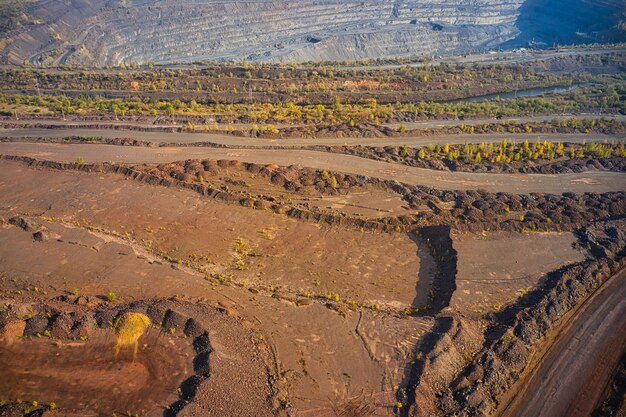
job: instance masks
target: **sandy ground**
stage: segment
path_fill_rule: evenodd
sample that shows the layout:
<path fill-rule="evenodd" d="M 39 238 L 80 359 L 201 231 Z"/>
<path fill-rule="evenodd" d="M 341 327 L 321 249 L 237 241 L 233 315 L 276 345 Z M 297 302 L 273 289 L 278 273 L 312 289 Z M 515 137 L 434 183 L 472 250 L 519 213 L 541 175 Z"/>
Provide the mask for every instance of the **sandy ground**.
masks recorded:
<path fill-rule="evenodd" d="M 126 130 L 113 130 L 81 127 L 78 123 L 75 128 L 62 128 L 46 129 L 42 128 L 0 129 L 0 137 L 13 138 L 33 137 L 54 138 L 62 138 L 73 136 L 94 137 L 111 139 L 120 138 L 127 138 L 156 143 L 188 144 L 200 142 L 208 142 L 236 147 L 247 147 L 258 148 L 275 147 L 294 148 L 318 145 L 382 146 L 403 146 L 418 147 L 433 144 L 458 144 L 482 142 L 500 142 L 504 139 L 521 143 L 525 140 L 532 142 L 547 140 L 557 142 L 571 142 L 576 143 L 596 141 L 602 142 L 624 140 L 626 135 L 576 134 L 478 134 L 471 135 L 467 134 L 452 135 L 391 137 L 370 138 L 366 137 L 354 137 L 338 138 L 334 137 L 306 138 L 292 138 L 270 139 L 240 137 L 229 135 L 208 133 L 149 132 Z M 447 122 L 431 122 L 433 127 L 449 126 Z M 417 124 L 410 126 L 416 128 L 421 126 Z"/>
<path fill-rule="evenodd" d="M 265 211 L 257 211 L 235 205 L 228 205 L 204 198 L 193 192 L 139 184 L 116 175 L 97 175 L 75 172 L 57 172 L 52 175 L 3 160 L 2 166 L 12 168 L 0 172 L 0 203 L 7 209 L 62 219 L 67 222 L 109 230 L 123 236 L 128 234 L 139 242 L 172 258 L 185 261 L 195 259 L 210 274 L 222 274 L 236 282 L 254 286 L 271 287 L 291 293 L 302 292 L 339 294 L 341 298 L 404 309 L 423 300 L 432 279 L 434 267 L 428 251 L 416 246 L 415 241 L 405 234 L 383 234 L 336 228 L 301 222 Z M 234 246 L 237 239 L 243 239 L 258 256 L 246 258 L 244 268 L 237 267 Z M 416 296 L 416 284 L 419 280 L 423 292 Z"/>
<path fill-rule="evenodd" d="M 374 416 L 394 416 L 395 393 L 405 382 L 415 348 L 434 325 L 434 317 L 408 317 L 403 310 L 426 303 L 437 268 L 425 245 L 403 233 L 382 234 L 297 221 L 288 217 L 205 198 L 195 192 L 135 182 L 120 175 L 33 169 L 22 163 L 4 160 L 0 162 L 0 218 L 20 214 L 48 228 L 51 239 L 38 243 L 30 233 L 3 222 L 0 231 L 0 299 L 26 299 L 67 294 L 75 287 L 86 296 L 101 296 L 113 290 L 121 302 L 174 297 L 198 307 L 192 313 L 210 328 L 215 357 L 211 359 L 214 374 L 199 388 L 197 398 L 184 415 L 191 416 L 228 415 L 263 416 L 275 413 L 267 400 L 270 396 L 299 416 L 334 416 L 332 407 L 360 394 L 375 405 Z M 408 169 L 398 173 L 396 165 L 347 156 L 306 151 L 234 150 L 199 148 L 141 148 L 100 145 L 75 145 L 0 143 L 0 152 L 71 161 L 82 155 L 88 162 L 104 161 L 149 162 L 208 157 L 282 164 L 297 163 L 320 168 L 431 184 L 438 188 L 454 187 L 473 188 L 485 184 L 493 190 L 554 192 L 615 189 L 624 190 L 624 174 L 596 172 L 574 175 L 457 174 Z M 488 233 L 484 235 L 453 235 L 458 258 L 457 292 L 452 297 L 452 308 L 471 320 L 476 313 L 513 300 L 518 292 L 536 285 L 542 274 L 583 257 L 583 253 L 573 248 L 573 234 L 520 234 Z M 403 211 L 402 204 L 383 192 L 365 189 L 351 195 L 320 199 L 319 206 L 345 210 L 354 209 L 366 215 Z M 242 241 L 255 256 L 245 256 L 243 265 L 238 263 L 237 243 Z M 256 346 L 267 346 L 267 356 L 250 358 Z M 36 287 L 47 291 L 47 296 L 27 290 Z M 225 317 L 215 316 L 215 308 L 222 309 Z M 254 182 L 253 189 L 265 187 Z"/>
<path fill-rule="evenodd" d="M 0 143 L 0 154 L 28 156 L 33 158 L 60 161 L 73 161 L 82 156 L 86 162 L 121 162 L 132 163 L 165 162 L 188 159 L 228 159 L 263 164 L 291 165 L 295 164 L 307 167 L 394 180 L 415 185 L 422 185 L 440 189 L 482 189 L 492 192 L 526 193 L 539 192 L 560 194 L 567 191 L 576 193 L 622 191 L 626 190 L 626 174 L 610 172 L 589 172 L 574 174 L 548 175 L 534 174 L 489 174 L 437 171 L 360 158 L 355 156 L 303 150 L 233 149 L 226 149 L 174 147 L 162 148 L 124 147 L 109 145 L 83 144 L 43 144 L 21 143 Z"/>
<path fill-rule="evenodd" d="M 191 346 L 181 340 L 169 342 L 167 336 L 161 336 L 157 331 L 153 330 L 142 338 L 142 347 L 134 358 L 118 360 L 114 356 L 115 339 L 111 334 L 92 337 L 83 342 L 61 342 L 45 337 L 32 341 L 20 340 L 7 346 L 0 346 L 0 365 L 3 369 L 0 381 L 0 390 L 2 399 L 17 398 L 32 399 L 43 404 L 53 402 L 63 410 L 92 415 L 91 410 L 98 410 L 97 415 L 110 414 L 126 410 L 144 415 L 156 407 L 175 402 L 177 386 L 192 373 L 189 359 L 192 353 Z"/>
<path fill-rule="evenodd" d="M 482 235 L 464 234 L 453 234 L 453 245 L 458 254 L 456 288 L 450 305 L 461 311 L 472 312 L 478 316 L 490 311 L 498 310 L 536 286 L 544 275 L 564 265 L 581 261 L 586 257 L 586 253 L 574 247 L 577 238 L 571 233 L 530 233 L 520 234 L 501 232 L 492 233 L 486 232 Z"/>
<path fill-rule="evenodd" d="M 611 374 L 626 346 L 626 273 L 622 271 L 605 284 L 574 316 L 570 318 L 548 351 L 539 361 L 531 376 L 521 382 L 520 392 L 513 402 L 502 415 L 506 417 L 581 417 L 591 415 L 603 392 L 604 388 L 611 378 Z"/>
<path fill-rule="evenodd" d="M 30 234 L 8 225 L 0 229 L 0 263 L 7 276 L 16 277 L 22 286 L 37 286 L 52 292 L 79 288 L 84 295 L 101 295 L 113 290 L 122 301 L 175 296 L 224 304 L 233 309 L 261 334 L 274 351 L 293 407 L 304 415 L 331 415 L 330 402 L 364 392 L 371 393 L 381 404 L 380 415 L 387 415 L 396 389 L 404 377 L 404 368 L 416 342 L 432 325 L 431 318 L 396 317 L 366 309 L 358 313 L 347 310 L 340 314 L 320 301 L 300 306 L 273 296 L 271 292 L 252 293 L 245 286 L 221 285 L 188 268 L 156 259 L 150 250 L 158 250 L 185 259 L 194 254 L 207 257 L 209 266 L 232 276 L 234 282 L 261 288 L 275 286 L 285 296 L 303 290 L 322 293 L 338 293 L 342 300 L 348 299 L 401 309 L 427 298 L 428 279 L 433 275 L 427 251 L 420 251 L 413 240 L 404 234 L 378 235 L 337 228 L 324 228 L 275 215 L 204 199 L 192 192 L 140 184 L 114 175 L 97 175 L 75 172 L 55 172 L 32 170 L 23 165 L 4 161 L 0 176 L 0 203 L 5 219 L 10 213 L 27 213 L 49 228 L 54 238 L 47 242 L 35 242 Z M 242 235 L 264 256 L 252 259 L 247 271 L 232 270 L 233 242 Z M 273 231 L 271 241 L 258 232 L 263 228 Z M 78 224 L 102 231 L 90 233 Z M 130 246 L 127 237 L 136 243 Z"/>
<path fill-rule="evenodd" d="M 8 285 L 7 292 L 15 293 L 16 288 L 37 287 L 51 295 L 60 290 L 65 292 L 77 287 L 83 295 L 101 295 L 113 290 L 121 301 L 177 296 L 181 299 L 228 306 L 230 313 L 244 318 L 248 326 L 256 329 L 259 340 L 266 340 L 274 352 L 291 402 L 296 410 L 321 415 L 330 412 L 331 403 L 363 391 L 374 394 L 385 405 L 390 405 L 397 386 L 401 381 L 407 356 L 416 342 L 430 327 L 430 319 L 389 319 L 373 313 L 348 313 L 345 317 L 319 303 L 301 307 L 267 296 L 251 294 L 247 289 L 210 284 L 202 277 L 171 268 L 169 264 L 150 263 L 127 246 L 95 240 L 98 251 L 93 249 L 91 237 L 81 240 L 82 229 L 65 229 L 48 224 L 52 230 L 58 231 L 64 241 L 34 242 L 29 234 L 10 226 L 0 230 L 0 261 L 7 276 L 17 279 L 17 283 Z M 247 376 L 239 374 L 240 383 L 221 379 L 221 391 L 229 391 L 221 401 L 223 410 L 234 410 L 227 405 L 243 395 L 249 396 L 250 384 L 245 380 L 259 381 L 268 378 L 252 368 Z M 220 326 L 222 334 L 213 335 L 212 344 L 227 362 L 235 361 L 245 364 L 250 358 L 241 354 L 220 349 L 220 338 L 232 337 L 234 331 Z M 243 415 L 267 415 L 257 408 L 264 402 L 258 397 L 249 397 L 248 408 L 258 412 Z M 222 397 L 207 391 L 206 402 L 211 403 Z M 210 415 L 200 411 L 192 416 L 221 415 L 216 408 Z M 28 251 L 28 260 L 19 255 Z M 216 323 L 208 325 L 217 331 Z M 22 396 L 29 393 L 21 390 Z"/>

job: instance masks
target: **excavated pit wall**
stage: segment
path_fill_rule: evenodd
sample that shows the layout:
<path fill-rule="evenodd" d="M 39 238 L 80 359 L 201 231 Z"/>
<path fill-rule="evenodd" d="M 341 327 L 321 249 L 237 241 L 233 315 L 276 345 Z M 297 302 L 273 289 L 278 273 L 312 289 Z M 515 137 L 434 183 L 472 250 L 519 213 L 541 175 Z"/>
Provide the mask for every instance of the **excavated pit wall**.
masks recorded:
<path fill-rule="evenodd" d="M 342 60 L 447 53 L 494 46 L 514 38 L 519 32 L 515 26 L 522 0 L 444 0 L 346 1 L 330 0 L 296 1 L 261 1 L 253 2 L 201 0 L 182 2 L 171 1 L 123 2 L 115 0 L 75 0 L 69 4 L 41 0 L 31 7 L 31 14 L 47 23 L 28 27 L 11 36 L 2 53 L 2 61 L 21 64 L 25 59 L 34 64 L 118 65 L 122 63 L 156 63 L 189 62 L 206 59 L 213 60 L 285 61 Z"/>
<path fill-rule="evenodd" d="M 88 66 L 107 65 L 211 61 L 287 61 L 292 62 L 426 56 L 519 46 L 551 46 L 555 43 L 568 44 L 579 42 L 613 42 L 626 39 L 626 33 L 617 26 L 624 4 L 618 0 L 590 0 L 554 2 L 527 0 L 345 0 L 278 0 L 245 2 L 234 0 L 194 0 L 182 2 L 171 0 L 126 1 L 122 0 L 75 0 L 63 1 L 37 0 L 29 8 L 29 15 L 39 23 L 14 30 L 0 41 L 0 63 L 54 66 L 67 64 Z"/>

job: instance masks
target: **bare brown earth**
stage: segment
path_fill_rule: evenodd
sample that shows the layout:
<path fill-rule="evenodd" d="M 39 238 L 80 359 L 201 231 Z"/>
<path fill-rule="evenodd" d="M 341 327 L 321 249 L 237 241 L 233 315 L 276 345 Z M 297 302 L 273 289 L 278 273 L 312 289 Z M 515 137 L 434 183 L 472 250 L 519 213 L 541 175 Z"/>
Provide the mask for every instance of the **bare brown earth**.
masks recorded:
<path fill-rule="evenodd" d="M 487 316 L 489 324 L 483 335 L 485 339 L 479 351 L 470 351 L 472 359 L 458 366 L 451 377 L 448 369 L 434 362 L 432 352 L 441 352 L 441 348 L 427 350 L 429 371 L 449 376 L 444 386 L 434 386 L 440 414 L 464 416 L 498 415 L 516 394 L 520 400 L 520 410 L 530 410 L 529 415 L 541 414 L 563 416 L 572 414 L 571 406 L 583 410 L 581 415 L 587 415 L 601 402 L 601 395 L 613 373 L 604 371 L 616 367 L 622 352 L 623 313 L 621 314 L 625 244 L 624 219 L 616 219 L 592 224 L 576 233 L 579 245 L 589 251 L 591 256 L 548 273 L 542 283 L 502 310 Z M 451 361 L 460 355 L 458 346 L 471 327 L 456 318 L 457 326 L 443 326 L 451 318 L 440 317 L 436 326 L 448 340 L 457 340 L 450 352 L 444 352 L 439 355 Z M 566 345 L 559 349 L 556 360 L 550 359 L 542 363 L 545 353 L 551 351 L 555 337 L 558 344 L 559 334 L 565 335 Z M 411 416 L 429 415 L 423 413 L 423 404 L 417 403 Z M 539 385 L 539 399 L 525 397 L 526 390 L 531 392 Z M 604 350 L 612 352 L 613 358 L 597 355 Z M 528 385 L 528 375 L 535 375 L 539 380 Z M 417 365 L 412 369 L 423 380 L 423 373 Z M 601 320 L 604 332 L 595 324 L 595 320 Z M 418 384 L 414 394 L 425 392 Z"/>
<path fill-rule="evenodd" d="M 480 234 L 454 234 L 454 247 L 458 254 L 456 283 L 457 289 L 451 300 L 451 305 L 458 310 L 470 312 L 480 316 L 487 312 L 501 309 L 536 286 L 541 278 L 547 273 L 565 265 L 583 260 L 586 256 L 581 249 L 576 247 L 576 237 L 570 233 L 536 233 L 514 234 L 503 232 L 484 232 Z"/>
<path fill-rule="evenodd" d="M 207 330 L 212 348 L 210 377 L 193 385 L 193 396 L 183 382 L 167 380 L 161 398 L 147 396 L 142 406 L 147 415 L 224 416 L 302 415 L 307 416 L 334 416 L 349 413 L 355 401 L 376 416 L 402 415 L 412 405 L 403 393 L 415 382 L 416 363 L 428 358 L 427 378 L 422 378 L 424 391 L 449 384 L 483 344 L 482 330 L 499 310 L 515 304 L 523 293 L 540 287 L 551 270 L 595 256 L 578 248 L 578 234 L 490 232 L 463 234 L 442 226 L 439 240 L 432 235 L 360 229 L 336 223 L 307 222 L 273 212 L 212 199 L 188 189 L 150 185 L 119 174 L 29 167 L 25 162 L 0 160 L 0 311 L 15 311 L 19 304 L 46 305 L 66 300 L 58 309 L 97 308 L 110 290 L 118 296 L 112 307 L 140 309 L 145 301 L 170 299 L 171 307 L 201 323 Z M 484 189 L 509 192 L 624 191 L 624 174 L 601 172 L 561 175 L 456 174 L 408 167 L 344 155 L 298 150 L 122 147 L 118 146 L 2 143 L 0 153 L 74 162 L 80 155 L 88 162 L 111 161 L 134 163 L 170 162 L 190 158 L 210 158 L 287 165 L 296 163 L 315 168 L 385 178 L 442 189 Z M 204 181 L 222 191 L 256 193 L 279 202 L 310 205 L 323 212 L 340 211 L 366 220 L 410 214 L 409 204 L 388 188 L 361 181 L 341 192 L 325 192 L 308 186 L 293 190 L 236 167 L 241 164 L 221 164 Z M 38 400 L 32 392 L 47 393 L 41 401 L 54 401 L 68 412 L 90 406 L 81 389 L 69 394 L 66 403 L 53 398 L 65 394 L 44 383 L 24 389 L 42 373 L 24 376 L 25 358 L 0 373 L 13 381 L 10 402 Z M 176 362 L 174 352 L 189 350 L 188 333 L 170 332 L 164 320 L 154 325 L 159 343 L 171 336 L 178 347 L 163 350 L 175 369 L 188 369 L 194 360 Z M 114 385 L 140 386 L 143 382 L 123 377 L 142 373 L 128 371 L 128 365 L 93 389 L 104 390 Z M 30 353 L 49 353 L 48 339 L 28 336 L 18 342 Z M 51 362 L 50 372 L 66 380 L 82 380 L 81 371 L 69 376 L 62 370 L 76 366 L 60 357 L 58 364 Z M 444 334 L 447 321 L 457 322 L 458 334 L 444 338 L 429 351 L 434 335 Z M 420 408 L 437 413 L 435 397 L 416 397 Z M 84 379 L 111 374 L 110 366 L 93 366 Z M 441 293 L 449 293 L 450 300 L 439 305 L 441 315 L 421 306 L 440 303 Z M 185 164 L 170 164 L 185 179 Z M 176 384 L 182 389 L 175 407 L 167 408 L 176 397 Z M 117 407 L 121 403 L 106 396 L 103 404 Z M 106 358 L 112 345 L 106 341 L 101 355 Z M 151 342 L 145 352 L 160 351 Z M 82 359 L 97 363 L 99 354 Z M 137 396 L 129 389 L 127 403 Z M 58 346 L 67 341 L 51 336 Z M 153 164 L 136 169 L 157 169 Z M 24 311 L 20 321 L 32 313 Z"/>
<path fill-rule="evenodd" d="M 158 144 L 162 143 L 186 145 L 205 142 L 236 147 L 267 148 L 295 148 L 320 145 L 326 146 L 339 145 L 386 146 L 424 146 L 430 144 L 459 144 L 481 142 L 500 142 L 504 139 L 516 141 L 520 143 L 526 140 L 533 142 L 546 140 L 575 143 L 596 141 L 600 142 L 624 140 L 625 135 L 581 134 L 515 134 L 511 133 L 503 134 L 460 134 L 413 137 L 409 136 L 395 137 L 350 137 L 258 138 L 244 137 L 215 133 L 154 132 L 131 130 L 119 130 L 90 127 L 83 127 L 79 122 L 71 126 L 54 128 L 50 129 L 42 128 L 8 128 L 0 129 L 0 136 L 13 139 L 26 138 L 63 138 L 73 136 L 93 137 L 109 139 L 126 138 Z M 464 123 L 455 121 L 456 126 Z M 442 122 L 431 122 L 435 125 Z"/>
<path fill-rule="evenodd" d="M 319 225 L 307 224 L 267 212 L 216 203 L 190 192 L 158 188 L 133 183 L 114 175 L 99 176 L 82 173 L 67 173 L 51 176 L 47 187 L 39 188 L 43 172 L 7 164 L 13 168 L 1 177 L 5 208 L 21 211 L 112 231 L 123 236 L 130 233 L 133 238 L 163 252 L 172 259 L 198 259 L 207 273 L 233 275 L 232 280 L 266 286 L 285 287 L 299 291 L 339 294 L 342 298 L 393 305 L 399 308 L 410 307 L 415 297 L 415 283 L 421 277 L 427 289 L 432 278 L 432 259 L 407 236 L 334 229 L 325 230 Z M 236 267 L 233 247 L 237 239 L 243 239 L 258 256 L 249 258 L 242 271 Z M 39 189 L 36 205 L 29 203 L 30 193 Z M 368 248 L 377 246 L 377 253 L 369 253 Z M 291 253 L 299 253 L 301 257 L 293 258 Z M 20 180 L 11 179 L 17 172 Z M 319 270 L 329 270 L 320 275 Z"/>
<path fill-rule="evenodd" d="M 388 406 L 402 377 L 404 363 L 416 340 L 430 327 L 429 318 L 397 318 L 364 310 L 358 313 L 337 305 L 341 314 L 321 302 L 294 295 L 308 292 L 339 294 L 341 301 L 354 300 L 366 305 L 375 304 L 400 309 L 412 305 L 415 299 L 428 298 L 429 256 L 405 235 L 371 234 L 307 224 L 271 214 L 205 200 L 193 192 L 158 188 L 127 181 L 118 176 L 69 173 L 50 175 L 13 164 L 6 164 L 2 180 L 2 207 L 13 212 L 29 213 L 60 238 L 41 243 L 33 241 L 31 235 L 9 225 L 2 228 L 2 265 L 7 277 L 18 277 L 26 285 L 58 290 L 77 288 L 84 294 L 103 294 L 112 290 L 123 300 L 178 296 L 222 302 L 250 321 L 268 341 L 278 363 L 290 404 L 301 412 L 319 415 L 330 412 L 330 402 L 366 391 L 375 394 L 376 401 Z M 210 271 L 223 272 L 233 282 L 225 286 L 183 265 L 172 267 L 160 257 L 155 258 L 154 251 L 187 260 L 194 255 L 205 258 Z M 234 241 L 243 236 L 261 256 L 254 258 L 244 272 L 233 267 Z M 103 232 L 88 232 L 83 227 L 88 225 Z M 251 293 L 246 286 L 259 289 L 260 294 Z M 272 239 L 265 237 L 261 230 L 270 231 Z M 129 237 L 138 246 L 129 246 Z"/>
<path fill-rule="evenodd" d="M 26 143 L 0 143 L 1 154 L 25 156 L 56 161 L 74 161 L 81 156 L 87 162 L 124 162 L 129 163 L 168 162 L 185 159 L 213 159 L 244 160 L 252 163 L 287 165 L 295 164 L 312 168 L 344 172 L 386 179 L 390 179 L 414 185 L 423 185 L 439 189 L 451 190 L 482 189 L 493 192 L 530 193 L 530 192 L 561 193 L 567 191 L 579 193 L 621 191 L 626 189 L 625 175 L 621 173 L 605 172 L 591 172 L 555 175 L 530 174 L 522 176 L 511 174 L 486 174 L 436 171 L 361 158 L 355 156 L 303 150 L 232 149 L 163 147 L 159 149 L 91 144 L 87 145 L 34 144 Z"/>
<path fill-rule="evenodd" d="M 0 365 L 3 369 L 0 390 L 3 399 L 29 399 L 45 404 L 53 402 L 61 409 L 84 415 L 105 415 L 128 412 L 146 414 L 156 407 L 175 402 L 177 386 L 191 374 L 189 359 L 191 355 L 189 344 L 162 336 L 154 331 L 142 339 L 143 345 L 134 360 L 129 356 L 120 360 L 114 356 L 115 338 L 111 335 L 95 334 L 85 341 L 54 341 L 46 337 L 31 341 L 18 340 L 0 348 Z"/>
<path fill-rule="evenodd" d="M 470 55 L 442 59 L 450 64 L 476 62 L 477 68 L 431 68 L 432 63 L 410 62 L 426 71 L 398 67 L 387 74 L 357 72 L 368 64 L 332 64 L 334 75 L 314 64 L 286 67 L 174 66 L 154 69 L 3 70 L 5 99 L 0 125 L 0 415 L 4 417 L 117 416 L 180 417 L 372 417 L 583 416 L 598 408 L 625 344 L 626 176 L 621 149 L 556 158 L 553 170 L 501 169 L 486 159 L 463 172 L 448 165 L 408 163 L 398 156 L 417 156 L 416 146 L 529 140 L 567 143 L 625 141 L 624 115 L 612 114 L 621 110 L 623 47 L 537 52 Z M 518 116 L 491 120 L 495 106 L 451 113 L 454 105 L 385 105 L 451 99 L 512 90 L 509 74 L 517 89 L 592 81 L 593 85 L 567 95 L 498 105 L 497 114 Z M 151 322 L 145 334 L 116 355 L 115 323 L 130 312 L 145 314 Z M 68 44 L 57 50 L 45 42 L 37 53 L 26 57 L 33 65 L 90 61 L 89 52 Z M 45 21 L 10 35 L 26 45 L 68 32 L 81 43 L 95 33 L 91 23 L 80 34 L 61 17 L 54 33 L 42 33 Z M 157 37 L 139 33 L 146 40 L 171 49 L 172 30 L 168 23 L 180 7 L 172 3 L 169 18 L 161 6 L 144 10 L 165 28 Z M 164 99 L 118 108 L 104 98 L 83 101 L 79 96 Z M 88 1 L 74 1 L 70 12 L 82 19 L 100 9 Z M 142 16 L 124 15 L 115 0 L 100 12 L 129 22 Z M 302 116 L 279 114 L 287 101 L 302 103 Z M 531 62 L 527 67 L 497 69 L 491 64 Z M 325 41 L 307 35 L 300 40 L 315 49 Z M 44 0 L 41 5 L 62 12 L 68 6 Z M 141 62 L 141 48 L 129 52 L 132 62 Z M 599 114 L 543 114 L 561 110 Z M 315 102 L 334 110 L 317 114 Z M 202 29 L 192 17 L 190 34 Z M 360 146 L 380 147 L 369 155 Z M 538 153 L 525 159 L 549 161 Z M 240 103 L 229 109 L 216 103 Z"/>
<path fill-rule="evenodd" d="M 235 415 L 272 415 L 273 390 L 268 379 L 268 350 L 248 324 L 226 313 L 224 308 L 212 306 L 198 299 L 192 304 L 186 301 L 156 299 L 130 303 L 106 302 L 101 298 L 88 295 L 78 297 L 56 289 L 48 283 L 41 287 L 28 287 L 17 273 L 8 286 L 4 276 L 2 309 L 4 326 L 2 334 L 3 404 L 8 402 L 14 405 L 2 409 L 3 415 L 38 413 L 50 409 L 51 416 L 109 416 L 113 414 L 160 416 L 176 415 L 184 409 L 186 415 L 222 415 L 225 408 Z M 127 311 L 138 311 L 152 318 L 152 325 L 140 338 L 136 355 L 131 346 L 122 348 L 117 354 L 110 326 L 117 315 Z M 194 400 L 195 413 L 188 408 L 189 400 Z M 20 297 L 5 298 L 16 290 Z M 214 394 L 201 396 L 202 391 Z M 34 334 L 36 328 L 43 332 Z"/>

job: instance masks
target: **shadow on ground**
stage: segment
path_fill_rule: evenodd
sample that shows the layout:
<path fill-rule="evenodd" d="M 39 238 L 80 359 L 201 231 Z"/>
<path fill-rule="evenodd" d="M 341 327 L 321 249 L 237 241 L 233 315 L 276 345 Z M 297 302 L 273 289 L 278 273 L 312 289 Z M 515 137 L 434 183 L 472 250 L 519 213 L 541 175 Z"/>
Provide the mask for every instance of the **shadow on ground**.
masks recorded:
<path fill-rule="evenodd" d="M 626 41 L 626 31 L 619 32 L 613 29 L 619 21 L 621 13 L 626 12 L 626 6 L 623 0 L 608 0 L 604 1 L 592 0 L 526 0 L 519 10 L 519 15 L 516 25 L 520 31 L 520 36 L 504 44 L 505 48 L 533 45 L 551 47 L 555 44 L 591 43 L 600 42 L 604 43 Z"/>

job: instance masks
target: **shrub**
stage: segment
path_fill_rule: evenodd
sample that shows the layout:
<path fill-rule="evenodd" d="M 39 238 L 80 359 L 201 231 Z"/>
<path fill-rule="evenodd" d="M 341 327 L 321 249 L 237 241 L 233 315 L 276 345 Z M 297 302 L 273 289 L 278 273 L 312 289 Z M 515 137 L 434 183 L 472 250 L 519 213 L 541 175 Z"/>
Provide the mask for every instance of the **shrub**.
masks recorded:
<path fill-rule="evenodd" d="M 150 318 L 141 313 L 127 312 L 117 319 L 114 325 L 114 329 L 117 340 L 115 351 L 116 356 L 118 355 L 121 348 L 127 346 L 133 346 L 134 350 L 133 358 L 136 356 L 139 338 L 144 334 L 151 324 Z"/>

